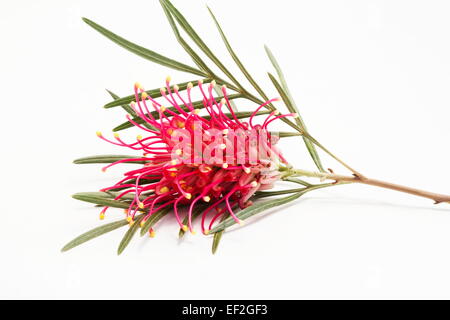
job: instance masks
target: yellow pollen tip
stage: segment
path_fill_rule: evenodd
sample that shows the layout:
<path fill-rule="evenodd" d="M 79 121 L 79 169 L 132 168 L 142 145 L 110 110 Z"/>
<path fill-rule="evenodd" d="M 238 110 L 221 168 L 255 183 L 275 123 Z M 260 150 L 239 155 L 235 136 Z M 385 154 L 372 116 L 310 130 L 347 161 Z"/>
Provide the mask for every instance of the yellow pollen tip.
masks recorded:
<path fill-rule="evenodd" d="M 194 235 L 196 235 L 196 231 L 192 230 L 191 229 L 191 234 Z"/>
<path fill-rule="evenodd" d="M 171 161 L 172 166 L 173 165 L 176 165 L 177 164 L 177 160 L 175 159 Z"/>
<path fill-rule="evenodd" d="M 190 193 L 185 193 L 184 195 L 186 199 L 191 199 L 192 198 L 192 194 Z"/>
<path fill-rule="evenodd" d="M 227 129 L 225 129 L 221 132 L 225 135 L 227 135 L 229 132 L 229 130 Z"/>
<path fill-rule="evenodd" d="M 204 235 L 208 235 L 210 231 L 211 230 L 205 230 L 204 233 Z"/>
<path fill-rule="evenodd" d="M 155 231 L 151 230 L 150 229 L 149 236 L 152 238 L 154 238 L 156 234 Z"/>
<path fill-rule="evenodd" d="M 184 225 L 183 225 L 181 229 L 185 232 L 188 230 L 188 226 Z"/>
<path fill-rule="evenodd" d="M 135 221 L 133 221 L 133 220 L 129 222 L 129 225 L 130 227 L 134 225 Z"/>
<path fill-rule="evenodd" d="M 201 80 L 198 80 L 198 84 L 200 85 L 203 84 L 203 80 L 199 79 Z"/>
<path fill-rule="evenodd" d="M 239 220 L 238 223 L 241 227 L 242 226 L 246 223 L 242 220 Z"/>
<path fill-rule="evenodd" d="M 226 148 L 226 145 L 225 144 L 221 144 L 220 146 L 220 150 L 221 148 L 222 150 Z"/>
<path fill-rule="evenodd" d="M 101 213 L 99 217 L 100 220 L 103 220 L 105 217 L 104 213 Z"/>
<path fill-rule="evenodd" d="M 131 101 L 130 104 L 133 108 L 134 107 L 136 103 L 135 101 Z"/>
<path fill-rule="evenodd" d="M 140 227 L 142 228 L 143 227 L 145 222 L 143 221 L 140 222 Z"/>
<path fill-rule="evenodd" d="M 210 84 L 212 86 L 210 87 L 215 87 L 216 85 L 216 81 L 214 80 L 212 80 Z"/>
<path fill-rule="evenodd" d="M 135 86 L 137 89 L 141 89 L 142 87 L 142 86 L 138 81 L 137 83 L 136 81 Z"/>
<path fill-rule="evenodd" d="M 244 168 L 244 172 L 248 174 L 249 173 L 252 171 L 248 168 Z"/>
<path fill-rule="evenodd" d="M 165 94 L 166 93 L 166 89 L 164 87 L 160 88 L 160 90 L 161 94 Z"/>
<path fill-rule="evenodd" d="M 142 92 L 141 96 L 141 100 L 144 100 L 148 98 L 148 94 L 144 91 L 145 92 Z"/>
<path fill-rule="evenodd" d="M 189 89 L 192 89 L 193 87 L 192 81 L 191 83 L 190 81 L 187 85 L 188 90 Z"/>
<path fill-rule="evenodd" d="M 295 118 L 299 118 L 299 115 L 296 113 L 294 113 L 293 116 Z"/>
<path fill-rule="evenodd" d="M 222 98 L 220 102 L 223 106 L 224 105 L 226 104 L 226 99 L 224 98 Z"/>
<path fill-rule="evenodd" d="M 167 76 L 166 79 L 167 82 L 170 82 L 171 80 L 171 76 Z"/>
<path fill-rule="evenodd" d="M 179 86 L 178 85 L 174 85 L 173 87 L 174 91 L 179 91 Z"/>
<path fill-rule="evenodd" d="M 137 138 L 137 140 L 142 140 L 142 136 L 140 135 L 138 135 Z"/>
<path fill-rule="evenodd" d="M 199 115 L 200 110 L 198 109 L 194 109 L 192 112 L 197 115 L 198 113 Z"/>
<path fill-rule="evenodd" d="M 166 193 L 169 191 L 169 188 L 165 186 L 161 188 L 160 191 L 161 194 Z"/>
<path fill-rule="evenodd" d="M 139 206 L 140 209 L 143 209 L 144 207 L 144 203 L 143 202 L 139 202 L 138 206 Z"/>
<path fill-rule="evenodd" d="M 132 217 L 130 216 L 129 216 L 125 219 L 129 222 L 133 221 L 132 220 Z"/>
<path fill-rule="evenodd" d="M 274 116 L 275 115 L 279 115 L 280 114 L 279 109 L 278 111 L 277 109 L 273 111 Z"/>
<path fill-rule="evenodd" d="M 96 134 L 99 138 L 100 137 L 102 136 L 102 133 L 99 131 L 97 131 Z"/>
<path fill-rule="evenodd" d="M 222 168 L 226 168 L 224 169 L 228 168 L 228 164 L 226 163 L 225 162 L 222 166 Z"/>
<path fill-rule="evenodd" d="M 226 90 L 227 89 L 226 85 L 222 85 L 222 89 Z"/>
<path fill-rule="evenodd" d="M 182 154 L 182 150 L 181 149 L 177 149 L 176 151 L 175 149 L 175 154 L 180 155 Z"/>
<path fill-rule="evenodd" d="M 114 137 L 117 138 L 119 138 L 120 137 L 118 133 L 116 133 L 118 132 L 114 133 Z"/>
<path fill-rule="evenodd" d="M 250 183 L 251 187 L 256 187 L 257 186 L 257 182 L 255 181 L 254 181 Z"/>
<path fill-rule="evenodd" d="M 205 202 L 208 202 L 212 199 L 208 196 L 204 196 L 203 199 Z"/>
<path fill-rule="evenodd" d="M 166 107 L 162 106 L 160 108 L 161 112 L 164 112 L 166 109 Z"/>

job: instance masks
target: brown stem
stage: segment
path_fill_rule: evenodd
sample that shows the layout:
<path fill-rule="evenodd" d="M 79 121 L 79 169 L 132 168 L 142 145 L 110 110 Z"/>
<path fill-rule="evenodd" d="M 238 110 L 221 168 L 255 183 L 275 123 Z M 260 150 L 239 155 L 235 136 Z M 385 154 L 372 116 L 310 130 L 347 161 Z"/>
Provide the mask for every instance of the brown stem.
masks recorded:
<path fill-rule="evenodd" d="M 323 180 L 334 180 L 338 182 L 346 182 L 359 183 L 397 191 L 402 192 L 429 199 L 433 200 L 436 204 L 444 202 L 450 203 L 450 195 L 440 194 L 418 189 L 383 181 L 369 178 L 365 177 L 362 178 L 358 176 L 349 176 L 341 175 L 330 173 L 312 172 L 304 170 L 295 169 L 291 171 L 294 175 L 303 176 L 314 177 L 319 178 Z"/>

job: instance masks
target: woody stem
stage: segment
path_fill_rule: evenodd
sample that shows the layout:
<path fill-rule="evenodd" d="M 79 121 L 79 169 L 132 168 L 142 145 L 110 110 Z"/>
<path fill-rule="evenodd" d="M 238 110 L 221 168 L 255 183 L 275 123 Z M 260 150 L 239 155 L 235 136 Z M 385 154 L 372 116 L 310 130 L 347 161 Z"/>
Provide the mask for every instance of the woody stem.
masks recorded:
<path fill-rule="evenodd" d="M 359 183 L 378 187 L 397 191 L 410 194 L 421 197 L 433 200 L 436 204 L 444 202 L 450 203 L 450 195 L 445 195 L 414 188 L 393 183 L 380 180 L 357 176 L 350 176 L 342 175 L 331 173 L 315 172 L 299 169 L 290 169 L 284 173 L 288 176 L 299 176 L 312 177 L 319 178 L 323 180 L 333 180 L 337 182 L 342 182 Z"/>

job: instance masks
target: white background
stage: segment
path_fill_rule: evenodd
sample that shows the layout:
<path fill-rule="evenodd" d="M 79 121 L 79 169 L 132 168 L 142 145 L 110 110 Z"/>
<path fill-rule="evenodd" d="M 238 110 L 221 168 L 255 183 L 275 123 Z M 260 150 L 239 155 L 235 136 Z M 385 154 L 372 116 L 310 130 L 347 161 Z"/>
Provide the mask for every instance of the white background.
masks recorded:
<path fill-rule="evenodd" d="M 265 215 L 244 227 L 225 234 L 217 254 L 210 254 L 211 237 L 188 236 L 180 243 L 177 238 L 178 229 L 174 219 L 159 223 L 156 239 L 135 238 L 122 256 L 116 256 L 116 248 L 125 229 L 120 229 L 63 254 L 59 250 L 65 243 L 81 233 L 101 224 L 96 209 L 69 196 L 77 191 L 95 191 L 120 177 L 120 167 L 103 174 L 97 165 L 78 166 L 71 163 L 74 158 L 101 153 L 127 153 L 96 138 L 95 133 L 99 129 L 107 134 L 112 127 L 124 120 L 122 110 L 101 108 L 109 99 L 104 87 L 126 96 L 131 92 L 133 83 L 138 80 L 147 88 L 159 87 L 169 73 L 176 82 L 191 80 L 191 76 L 158 66 L 120 48 L 85 25 L 79 17 L 86 16 L 131 40 L 186 63 L 191 63 L 174 38 L 157 1 L 1 1 L 0 6 L 0 37 L 1 147 L 0 298 L 143 298 L 147 299 L 248 298 L 344 298 L 450 298 L 450 205 L 435 206 L 429 201 L 393 192 L 357 185 L 343 186 L 311 193 L 291 205 Z M 208 1 L 240 57 L 271 96 L 277 96 L 265 73 L 272 68 L 264 53 L 263 44 L 269 44 L 285 71 L 288 82 L 312 134 L 341 157 L 368 176 L 450 194 L 449 150 L 450 82 L 450 3 L 446 1 Z M 178 1 L 174 2 L 211 47 L 235 71 L 202 1 Z M 314 169 L 302 144 L 295 137 L 283 141 L 285 155 L 296 167 Z M 123 213 L 112 210 L 104 221 L 115 221 Z M 327 166 L 344 173 L 331 159 L 324 157 Z"/>

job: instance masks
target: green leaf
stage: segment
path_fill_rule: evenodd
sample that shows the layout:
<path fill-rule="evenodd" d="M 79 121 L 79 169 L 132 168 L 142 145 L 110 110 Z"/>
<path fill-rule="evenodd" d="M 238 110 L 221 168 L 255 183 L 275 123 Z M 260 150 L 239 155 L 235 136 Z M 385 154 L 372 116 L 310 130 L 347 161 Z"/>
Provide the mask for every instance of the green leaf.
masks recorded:
<path fill-rule="evenodd" d="M 121 104 L 123 105 L 120 105 L 124 110 L 132 116 L 136 116 L 136 114 L 135 112 L 130 105 L 126 104 Z M 114 100 L 116 100 L 120 99 L 120 97 L 111 91 L 107 89 L 106 90 L 111 96 Z"/>
<path fill-rule="evenodd" d="M 131 159 L 136 158 L 136 156 L 122 155 L 95 155 L 97 156 L 92 156 L 79 158 L 73 161 L 73 163 L 78 164 L 92 164 L 109 163 L 113 163 L 120 160 L 127 159 Z M 123 163 L 141 164 L 143 164 L 146 162 L 137 160 L 135 161 L 128 161 Z"/>
<path fill-rule="evenodd" d="M 295 119 L 297 124 L 303 131 L 303 132 L 307 132 L 304 124 L 302 119 L 301 119 L 299 114 L 297 109 L 289 97 L 286 92 L 271 73 L 268 73 L 269 77 L 279 93 L 283 101 L 291 113 L 298 113 L 299 117 Z M 313 143 L 307 138 L 303 137 L 304 142 L 316 166 L 321 172 L 325 172 L 318 154 L 316 149 Z"/>
<path fill-rule="evenodd" d="M 262 212 L 271 208 L 279 206 L 288 203 L 297 199 L 306 193 L 310 191 L 333 186 L 339 185 L 345 183 L 326 183 L 324 184 L 312 185 L 308 187 L 300 189 L 300 191 L 289 196 L 284 197 L 268 201 L 260 202 L 254 204 L 238 212 L 236 215 L 240 220 L 244 220 L 258 213 Z M 231 216 L 224 221 L 220 223 L 209 232 L 213 233 L 221 231 L 235 224 L 235 221 Z"/>
<path fill-rule="evenodd" d="M 282 205 L 297 199 L 304 193 L 300 192 L 289 196 L 274 200 L 256 203 L 238 212 L 236 215 L 240 220 L 244 220 L 256 214 L 274 207 Z M 215 233 L 223 230 L 235 224 L 236 222 L 232 217 L 228 217 L 225 221 L 221 222 L 215 227 L 209 233 Z"/>
<path fill-rule="evenodd" d="M 124 219 L 122 219 L 117 221 L 100 226 L 82 234 L 66 244 L 61 250 L 63 252 L 67 251 L 88 241 L 109 232 L 119 228 L 128 224 L 128 222 Z"/>
<path fill-rule="evenodd" d="M 153 213 L 144 224 L 141 228 L 140 236 L 141 235 L 142 236 L 146 234 L 157 222 L 171 211 L 171 206 L 169 206 L 164 208 Z"/>
<path fill-rule="evenodd" d="M 108 198 L 107 193 L 93 192 L 80 192 L 82 193 L 77 193 L 71 196 L 73 197 L 73 198 L 78 200 L 96 204 L 104 206 L 119 208 L 128 209 L 130 204 L 125 202 Z M 105 195 L 100 195 L 103 194 Z"/>
<path fill-rule="evenodd" d="M 144 218 L 144 214 L 135 219 L 134 222 L 129 228 L 125 234 L 119 245 L 117 252 L 118 255 L 120 255 L 128 245 L 138 229 L 140 225 L 140 221 Z"/>
<path fill-rule="evenodd" d="M 212 247 L 212 253 L 215 254 L 217 250 L 225 229 L 224 230 L 214 233 Z M 230 215 L 229 213 L 225 213 L 222 217 L 220 221 L 221 222 L 225 221 Z"/>
<path fill-rule="evenodd" d="M 231 46 L 218 21 L 212 11 L 209 7 L 207 7 L 209 11 L 209 12 L 213 19 L 218 30 L 227 49 L 230 55 L 236 64 L 247 79 L 249 82 L 255 89 L 266 101 L 269 100 L 267 96 L 251 75 L 247 70 Z M 269 104 L 270 109 L 273 110 L 276 108 L 271 104 Z"/>
<path fill-rule="evenodd" d="M 275 196 L 295 193 L 303 191 L 306 188 L 297 188 L 293 189 L 290 189 L 274 191 L 258 191 L 255 193 L 255 197 L 259 199 L 260 198 Z"/>
<path fill-rule="evenodd" d="M 240 88 L 242 87 L 237 80 L 214 54 L 199 36 L 196 32 L 191 26 L 180 12 L 174 7 L 170 1 L 166 0 L 160 0 L 161 4 L 165 5 L 166 7 L 177 21 L 179 24 L 196 44 L 205 54 L 209 59 L 215 63 L 220 70 L 233 82 Z"/>
<path fill-rule="evenodd" d="M 139 185 L 144 185 L 154 183 L 160 181 L 160 178 L 156 179 L 140 179 L 139 181 Z M 117 188 L 109 189 L 109 191 L 117 191 L 129 188 L 128 186 L 123 187 L 119 186 L 115 187 Z M 122 184 L 134 184 L 136 183 L 136 179 L 131 179 L 126 181 Z"/>
<path fill-rule="evenodd" d="M 205 73 L 197 69 L 164 56 L 129 41 L 117 35 L 92 21 L 86 18 L 82 18 L 84 22 L 106 37 L 120 46 L 137 55 L 141 57 L 164 66 L 177 70 L 201 76 L 205 76 Z"/>
<path fill-rule="evenodd" d="M 300 179 L 296 178 L 286 177 L 288 178 L 283 178 L 284 182 L 285 181 L 296 183 L 307 187 L 312 186 L 312 184 Z"/>
<path fill-rule="evenodd" d="M 130 105 L 126 104 L 122 104 L 121 107 L 129 114 L 133 117 L 136 117 L 137 115 L 136 113 Z M 112 96 L 114 100 L 118 100 L 120 97 L 109 90 L 106 91 Z M 147 128 L 151 130 L 156 130 L 156 128 L 151 125 L 147 123 L 143 123 L 143 125 Z"/>
<path fill-rule="evenodd" d="M 279 136 L 281 138 L 288 137 L 301 136 L 301 134 L 300 133 L 292 132 L 281 132 L 271 131 L 270 133 L 273 135 Z"/>
<path fill-rule="evenodd" d="M 134 124 L 128 121 L 125 122 L 115 127 L 113 130 L 115 132 L 130 128 L 134 126 Z M 203 109 L 204 107 L 203 101 L 196 101 L 192 103 L 193 107 L 197 109 Z M 145 120 L 139 117 L 136 117 L 131 120 L 139 124 L 143 124 L 146 123 Z M 238 94 L 234 94 L 227 97 L 231 100 L 236 99 L 242 97 L 242 95 Z M 152 111 L 151 114 L 154 119 L 158 120 L 159 118 L 159 112 L 155 111 Z M 181 113 L 174 107 L 170 107 L 166 109 L 169 110 L 177 114 Z M 182 105 L 179 106 L 185 111 L 189 111 L 189 110 L 186 106 Z M 166 114 L 167 119 L 173 116 L 170 114 Z M 208 119 L 207 115 L 204 118 Z M 215 100 L 218 102 L 220 101 Z"/>
<path fill-rule="evenodd" d="M 110 108 L 120 106 L 124 104 L 128 104 L 132 102 L 132 101 L 136 101 L 136 98 L 134 94 L 133 94 L 120 98 L 119 98 L 104 105 L 104 108 Z M 161 93 L 160 88 L 155 88 L 157 89 L 146 90 L 145 92 L 151 97 L 155 99 L 161 97 Z M 189 82 L 185 82 L 177 84 L 178 87 L 180 92 L 186 90 L 187 87 L 190 82 L 194 85 L 192 86 L 197 86 L 198 84 L 198 80 L 194 80 Z M 203 79 L 204 83 L 211 81 L 207 78 Z M 138 94 L 139 99 L 141 99 L 142 92 Z"/>
<path fill-rule="evenodd" d="M 179 43 L 183 48 L 191 57 L 194 62 L 200 69 L 204 71 L 213 78 L 214 73 L 212 71 L 200 57 L 188 44 L 183 38 L 181 35 L 171 14 L 165 5 L 160 1 L 162 7 L 171 26 L 176 38 Z"/>

